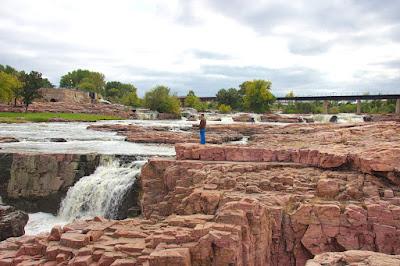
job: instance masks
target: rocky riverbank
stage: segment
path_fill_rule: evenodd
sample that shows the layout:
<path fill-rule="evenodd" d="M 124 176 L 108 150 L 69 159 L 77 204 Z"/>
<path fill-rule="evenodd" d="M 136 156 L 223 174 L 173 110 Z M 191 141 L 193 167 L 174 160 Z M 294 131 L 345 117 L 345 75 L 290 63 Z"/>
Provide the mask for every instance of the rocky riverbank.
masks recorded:
<path fill-rule="evenodd" d="M 13 207 L 0 204 L 0 242 L 8 238 L 21 236 L 25 234 L 24 228 L 28 221 L 28 215 L 22 211 L 18 210 Z"/>
<path fill-rule="evenodd" d="M 102 131 L 106 131 L 117 132 L 119 135 L 126 136 L 126 141 L 140 143 L 176 144 L 177 143 L 198 143 L 199 141 L 198 130 L 188 128 L 176 130 L 167 126 L 159 126 L 155 127 L 134 125 L 134 124 L 127 125 L 115 124 L 106 124 L 104 125 L 92 125 L 88 127 L 88 129 Z M 237 141 L 242 139 L 243 135 L 232 130 L 226 130 L 223 132 L 214 132 L 211 126 L 207 136 L 207 143 L 220 144 L 232 141 Z"/>
<path fill-rule="evenodd" d="M 77 221 L 63 227 L 55 227 L 50 234 L 6 240 L 0 244 L 0 263 L 14 263 L 18 262 L 51 265 L 68 261 L 73 265 L 88 265 L 94 262 L 103 265 L 303 265 L 340 265 L 344 261 L 358 265 L 364 265 L 375 259 L 396 263 L 397 257 L 383 254 L 400 254 L 400 133 L 400 125 L 392 122 L 373 124 L 262 126 L 257 125 L 241 126 L 217 126 L 213 130 L 223 132 L 237 128 L 241 134 L 245 132 L 251 136 L 249 144 L 244 146 L 182 144 L 176 145 L 177 158 L 152 158 L 142 169 L 140 180 L 142 217 L 120 221 L 107 220 L 100 218 L 84 221 Z M 350 250 L 365 250 L 360 253 Z M 366 250 L 380 253 L 369 253 Z"/>
<path fill-rule="evenodd" d="M 62 198 L 70 187 L 82 177 L 93 173 L 99 163 L 100 156 L 95 154 L 31 154 L 9 153 L 0 153 L 0 194 L 5 202 L 28 212 L 35 212 L 40 211 L 57 213 Z"/>
<path fill-rule="evenodd" d="M 134 113 L 127 107 L 122 105 L 114 104 L 97 104 L 84 103 L 76 104 L 65 102 L 59 102 L 55 103 L 49 102 L 35 102 L 30 104 L 28 108 L 28 112 L 38 112 L 61 113 L 72 113 L 91 114 L 95 114 L 111 116 L 119 117 L 127 119 L 130 118 L 135 118 Z M 21 106 L 15 107 L 11 105 L 0 104 L 0 112 L 25 112 L 25 107 Z M 59 122 L 61 121 L 54 120 L 54 122 Z"/>

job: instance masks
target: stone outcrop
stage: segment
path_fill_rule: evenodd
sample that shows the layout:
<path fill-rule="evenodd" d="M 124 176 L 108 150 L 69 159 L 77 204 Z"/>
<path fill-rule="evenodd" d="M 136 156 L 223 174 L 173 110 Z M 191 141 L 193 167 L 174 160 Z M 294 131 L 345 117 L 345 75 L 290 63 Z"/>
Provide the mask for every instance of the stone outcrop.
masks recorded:
<path fill-rule="evenodd" d="M 255 120 L 253 116 L 249 114 L 239 114 L 241 115 L 237 115 L 232 117 L 233 121 L 238 122 L 255 122 Z"/>
<path fill-rule="evenodd" d="M 400 122 L 400 115 L 396 114 L 374 114 L 372 115 L 367 115 L 363 116 L 363 120 L 366 122 L 378 122 L 389 121 L 393 121 Z"/>
<path fill-rule="evenodd" d="M 18 210 L 11 206 L 1 205 L 0 203 L 0 242 L 10 237 L 16 237 L 21 236 L 25 234 L 24 228 L 28 221 L 28 215 L 22 211 Z"/>
<path fill-rule="evenodd" d="M 13 137 L 1 137 L 0 135 L 0 143 L 6 143 L 15 142 L 19 142 L 19 140 Z"/>
<path fill-rule="evenodd" d="M 396 264 L 398 257 L 383 254 L 400 254 L 400 192 L 398 184 L 399 172 L 399 125 L 392 123 L 383 123 L 375 125 L 293 125 L 281 127 L 251 127 L 252 139 L 248 146 L 176 144 L 177 158 L 153 158 L 144 166 L 140 177 L 142 217 L 120 221 L 110 221 L 99 217 L 86 221 L 77 221 L 63 227 L 54 227 L 50 233 L 31 238 L 25 237 L 7 240 L 0 244 L 0 263 L 15 263 L 52 265 L 68 261 L 72 265 L 87 265 L 94 263 L 101 265 L 303 265 L 377 265 L 374 261 Z M 227 127 L 221 127 L 215 130 L 227 131 Z"/>
<path fill-rule="evenodd" d="M 107 131 L 116 132 L 120 135 L 126 136 L 126 141 L 140 143 L 154 143 L 165 144 L 188 143 L 198 143 L 199 139 L 198 130 L 175 130 L 168 127 L 146 127 L 132 124 L 128 125 L 114 124 L 107 124 L 105 125 L 92 125 L 87 128 L 89 129 L 103 131 Z M 222 133 L 223 132 L 211 132 L 206 134 L 207 143 L 220 144 L 227 142 L 240 140 L 244 137 L 242 134 L 231 131 Z"/>
<path fill-rule="evenodd" d="M 0 155 L 0 194 L 4 201 L 26 211 L 43 211 L 57 213 L 61 199 L 72 185 L 82 177 L 93 173 L 99 163 L 100 157 L 94 154 L 86 154 L 82 155 L 76 154 L 12 154 L 4 153 Z"/>
<path fill-rule="evenodd" d="M 181 119 L 181 116 L 176 114 L 170 113 L 158 113 L 157 115 L 157 119 L 162 120 L 172 120 Z"/>
<path fill-rule="evenodd" d="M 264 114 L 260 116 L 261 122 L 270 122 L 289 123 L 295 123 L 310 122 L 313 121 L 308 119 L 306 120 L 299 116 L 286 115 L 272 114 Z"/>
<path fill-rule="evenodd" d="M 314 259 L 307 261 L 306 266 L 340 266 L 344 265 L 365 266 L 389 266 L 400 265 L 400 255 L 390 255 L 368 251 L 354 250 L 342 252 L 331 252 L 323 253 L 314 257 Z"/>

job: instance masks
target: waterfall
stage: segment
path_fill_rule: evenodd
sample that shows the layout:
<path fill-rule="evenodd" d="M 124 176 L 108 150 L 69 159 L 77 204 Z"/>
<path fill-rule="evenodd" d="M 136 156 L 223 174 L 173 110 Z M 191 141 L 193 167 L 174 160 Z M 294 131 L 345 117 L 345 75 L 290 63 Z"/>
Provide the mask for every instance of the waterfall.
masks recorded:
<path fill-rule="evenodd" d="M 83 177 L 72 187 L 68 191 L 66 196 L 63 200 L 59 212 L 59 217 L 66 220 L 72 220 L 78 218 L 90 218 L 96 216 L 102 216 L 113 219 L 117 218 L 119 209 L 121 204 L 134 184 L 142 166 L 146 161 L 136 161 L 132 163 L 124 164 L 117 159 L 112 157 L 105 157 L 92 175 Z"/>

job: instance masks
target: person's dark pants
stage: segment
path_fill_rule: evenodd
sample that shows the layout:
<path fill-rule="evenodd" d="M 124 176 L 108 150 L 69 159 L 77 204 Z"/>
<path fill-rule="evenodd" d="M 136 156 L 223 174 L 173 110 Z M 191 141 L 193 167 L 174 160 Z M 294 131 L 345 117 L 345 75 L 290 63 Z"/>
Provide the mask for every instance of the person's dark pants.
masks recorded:
<path fill-rule="evenodd" d="M 200 144 L 206 144 L 205 131 L 205 129 L 200 129 Z"/>

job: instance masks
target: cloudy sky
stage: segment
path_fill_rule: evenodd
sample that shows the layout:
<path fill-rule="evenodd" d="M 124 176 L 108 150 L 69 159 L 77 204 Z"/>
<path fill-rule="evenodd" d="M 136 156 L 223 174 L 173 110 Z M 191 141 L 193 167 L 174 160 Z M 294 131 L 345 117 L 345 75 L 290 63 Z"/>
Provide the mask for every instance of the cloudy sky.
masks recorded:
<path fill-rule="evenodd" d="M 307 95 L 368 93 L 400 93 L 400 0 L 332 0 L 328 1 L 312 0 L 285 1 L 227 0 L 71 0 L 0 0 L 0 64 L 8 64 L 18 69 L 40 71 L 54 83 L 58 85 L 60 76 L 74 69 L 83 68 L 104 73 L 107 79 L 133 83 L 141 93 L 158 84 L 165 84 L 180 95 L 184 95 L 189 89 L 194 89 L 200 96 L 211 96 L 221 88 L 237 87 L 241 82 L 251 79 L 268 79 L 272 81 L 274 94 L 281 96 L 292 90 L 298 95 Z"/>

